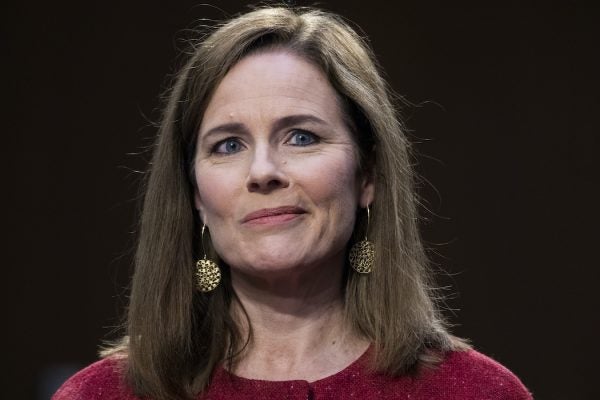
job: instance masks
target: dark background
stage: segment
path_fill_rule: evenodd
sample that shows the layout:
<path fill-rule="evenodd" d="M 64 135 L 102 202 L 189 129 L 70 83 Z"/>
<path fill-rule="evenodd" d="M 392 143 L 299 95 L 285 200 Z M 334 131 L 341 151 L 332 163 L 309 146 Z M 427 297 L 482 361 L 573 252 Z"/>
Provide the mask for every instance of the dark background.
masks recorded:
<path fill-rule="evenodd" d="M 454 2 L 325 1 L 320 4 L 356 22 L 368 35 L 394 89 L 415 104 L 403 110 L 417 153 L 417 168 L 424 178 L 420 190 L 430 211 L 424 211 L 423 232 L 441 274 L 440 285 L 448 286 L 447 312 L 457 334 L 471 339 L 475 347 L 505 364 L 518 375 L 538 399 L 600 399 L 598 357 L 598 211 L 599 55 L 598 9 L 590 2 L 534 2 L 461 5 Z M 243 2 L 213 1 L 215 8 L 190 1 L 78 2 L 4 1 L 1 9 L 2 131 L 2 205 L 5 237 L 2 241 L 3 367 L 0 397 L 4 399 L 43 399 L 61 377 L 95 360 L 98 347 L 118 323 L 126 300 L 134 235 L 137 187 L 148 156 L 140 154 L 151 142 L 160 94 L 174 68 L 179 38 L 201 18 L 220 19 L 245 9 Z"/>

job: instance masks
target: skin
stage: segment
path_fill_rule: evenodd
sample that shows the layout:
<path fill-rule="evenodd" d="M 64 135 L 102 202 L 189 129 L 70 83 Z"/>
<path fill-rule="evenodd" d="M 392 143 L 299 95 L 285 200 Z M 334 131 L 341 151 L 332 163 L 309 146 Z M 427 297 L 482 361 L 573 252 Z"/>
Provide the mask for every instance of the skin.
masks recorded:
<path fill-rule="evenodd" d="M 356 210 L 373 202 L 373 184 L 358 168 L 355 143 L 343 117 L 336 93 L 321 70 L 297 55 L 278 50 L 250 55 L 236 64 L 218 86 L 205 112 L 199 132 L 195 160 L 195 175 L 198 189 L 195 196 L 196 208 L 209 230 L 213 245 L 220 256 L 231 268 L 232 284 L 250 318 L 253 329 L 253 341 L 243 355 L 234 372 L 248 378 L 275 380 L 300 379 L 313 381 L 332 374 L 344 368 L 364 352 L 368 344 L 357 336 L 344 324 L 341 286 L 345 251 L 354 226 Z M 247 219 L 266 209 L 278 211 L 259 214 L 260 218 Z"/>

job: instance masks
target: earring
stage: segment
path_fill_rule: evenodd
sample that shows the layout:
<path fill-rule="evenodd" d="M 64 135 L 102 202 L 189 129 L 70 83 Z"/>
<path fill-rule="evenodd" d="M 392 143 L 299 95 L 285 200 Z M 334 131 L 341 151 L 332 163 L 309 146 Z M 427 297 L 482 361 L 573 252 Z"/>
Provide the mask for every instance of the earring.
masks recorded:
<path fill-rule="evenodd" d="M 349 255 L 349 261 L 352 268 L 357 272 L 363 274 L 371 273 L 374 261 L 375 251 L 374 244 L 368 240 L 367 235 L 370 219 L 370 213 L 369 206 L 367 206 L 367 228 L 365 231 L 365 239 L 354 244 L 350 250 Z"/>
<path fill-rule="evenodd" d="M 221 278 L 221 272 L 219 266 L 213 261 L 208 259 L 206 253 L 204 246 L 204 233 L 206 225 L 203 223 L 201 234 L 202 250 L 203 248 L 204 258 L 197 261 L 195 275 L 197 288 L 202 292 L 209 292 L 215 289 L 219 285 Z"/>

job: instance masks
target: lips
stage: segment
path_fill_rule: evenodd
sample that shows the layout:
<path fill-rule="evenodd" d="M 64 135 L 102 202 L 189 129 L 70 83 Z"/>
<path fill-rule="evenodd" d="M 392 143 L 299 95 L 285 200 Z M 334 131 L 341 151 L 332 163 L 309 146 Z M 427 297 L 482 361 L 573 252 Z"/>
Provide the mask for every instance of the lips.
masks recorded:
<path fill-rule="evenodd" d="M 295 206 L 282 206 L 284 207 L 271 208 L 267 208 L 255 211 L 248 214 L 242 219 L 242 223 L 258 223 L 271 221 L 276 220 L 292 218 L 298 215 L 306 213 L 305 209 Z"/>

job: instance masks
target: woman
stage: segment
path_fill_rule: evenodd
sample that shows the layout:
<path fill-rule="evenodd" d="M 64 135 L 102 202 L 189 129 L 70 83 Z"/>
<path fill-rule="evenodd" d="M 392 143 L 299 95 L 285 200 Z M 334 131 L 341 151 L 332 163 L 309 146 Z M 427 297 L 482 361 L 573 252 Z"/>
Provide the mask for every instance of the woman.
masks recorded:
<path fill-rule="evenodd" d="M 164 112 L 146 187 L 125 340 L 105 353 L 105 358 L 71 378 L 57 393 L 54 399 L 243 399 L 249 398 L 529 399 L 529 393 L 512 373 L 449 334 L 437 309 L 418 232 L 416 204 L 406 138 L 372 54 L 366 43 L 337 16 L 315 10 L 265 7 L 236 18 L 219 27 L 195 46 L 192 55 L 176 78 Z"/>

